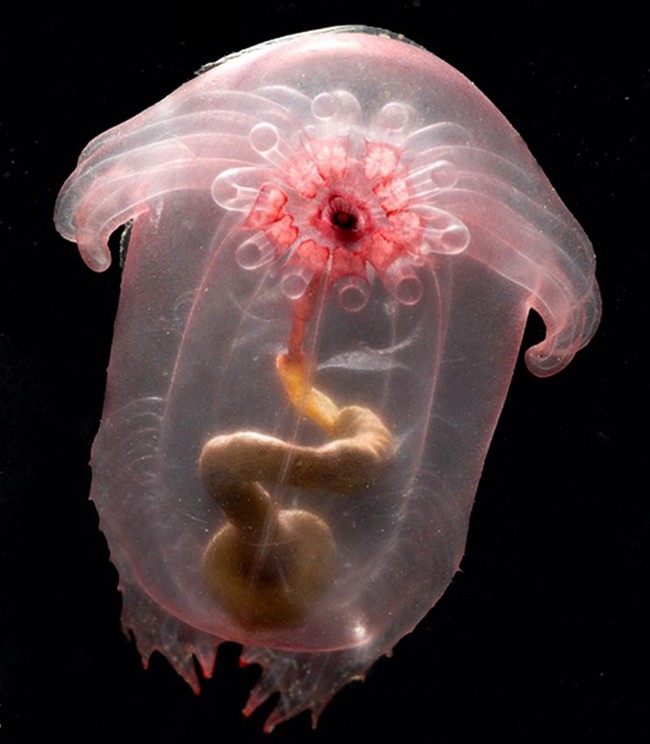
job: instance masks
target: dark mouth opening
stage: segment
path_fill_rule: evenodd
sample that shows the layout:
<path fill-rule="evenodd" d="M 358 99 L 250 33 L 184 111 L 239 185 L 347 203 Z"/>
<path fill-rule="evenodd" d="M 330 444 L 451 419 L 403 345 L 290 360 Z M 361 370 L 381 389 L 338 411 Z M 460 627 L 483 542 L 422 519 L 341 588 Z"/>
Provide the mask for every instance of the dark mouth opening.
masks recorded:
<path fill-rule="evenodd" d="M 364 215 L 360 209 L 345 198 L 339 196 L 335 196 L 330 198 L 322 216 L 329 224 L 336 235 L 336 239 L 344 243 L 351 243 L 357 241 L 361 236 L 365 223 Z"/>
<path fill-rule="evenodd" d="M 347 210 L 340 210 L 332 213 L 332 224 L 339 229 L 351 231 L 356 229 L 358 220 L 356 214 Z"/>

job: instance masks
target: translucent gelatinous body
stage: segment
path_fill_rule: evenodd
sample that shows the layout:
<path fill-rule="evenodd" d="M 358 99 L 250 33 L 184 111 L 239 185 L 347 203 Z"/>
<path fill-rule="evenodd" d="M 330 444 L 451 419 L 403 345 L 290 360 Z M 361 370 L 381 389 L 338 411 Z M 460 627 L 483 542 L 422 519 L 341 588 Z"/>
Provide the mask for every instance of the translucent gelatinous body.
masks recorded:
<path fill-rule="evenodd" d="M 246 710 L 251 710 L 276 689 L 282 694 L 269 726 L 310 707 L 316 717 L 336 689 L 363 673 L 417 623 L 447 587 L 463 555 L 471 505 L 487 449 L 504 400 L 529 310 L 536 309 L 547 325 L 547 337 L 525 354 L 529 368 L 539 376 L 555 373 L 590 339 L 600 309 L 591 246 L 516 133 L 486 98 L 464 77 L 425 50 L 382 31 L 352 27 L 304 34 L 261 45 L 214 65 L 158 104 L 98 137 L 85 149 L 57 204 L 56 225 L 95 271 L 109 266 L 108 236 L 127 222 L 131 227 L 102 423 L 93 451 L 93 497 L 120 576 L 124 627 L 133 630 L 144 658 L 158 648 L 196 689 L 191 654 L 210 672 L 217 643 L 225 639 L 243 643 L 245 659 L 265 669 Z"/>

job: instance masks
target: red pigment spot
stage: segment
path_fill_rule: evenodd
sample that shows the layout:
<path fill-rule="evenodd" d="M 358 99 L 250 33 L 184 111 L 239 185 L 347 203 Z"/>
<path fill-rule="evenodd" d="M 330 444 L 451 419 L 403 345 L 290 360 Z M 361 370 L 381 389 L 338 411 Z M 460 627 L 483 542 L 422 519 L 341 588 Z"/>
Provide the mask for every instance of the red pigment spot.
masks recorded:
<path fill-rule="evenodd" d="M 284 212 L 283 208 L 287 201 L 287 195 L 278 188 L 269 184 L 264 184 L 260 189 L 259 194 L 254 205 L 249 214 L 246 223 L 247 226 L 259 228 L 268 226 L 281 219 Z"/>
<path fill-rule="evenodd" d="M 320 176 L 325 180 L 332 177 L 341 178 L 345 175 L 348 163 L 348 155 L 347 151 L 348 143 L 346 138 L 340 137 L 328 139 L 312 141 L 310 148 L 313 154 Z"/>
<path fill-rule="evenodd" d="M 382 275 L 391 264 L 406 252 L 402 243 L 390 232 L 378 231 L 362 245 L 362 252 L 368 262 Z"/>
<path fill-rule="evenodd" d="M 410 246 L 417 246 L 422 233 L 422 226 L 420 217 L 416 214 L 407 210 L 398 210 L 387 215 L 387 219 L 392 233 L 400 236 L 401 241 L 407 249 Z"/>
<path fill-rule="evenodd" d="M 323 179 L 320 174 L 316 164 L 313 158 L 307 151 L 303 150 L 294 157 L 288 167 L 286 179 L 291 186 L 300 194 L 304 197 L 310 199 L 314 198 L 317 192 L 317 188 L 323 183 Z"/>
<path fill-rule="evenodd" d="M 324 268 L 327 262 L 329 251 L 327 247 L 319 244 L 312 240 L 306 240 L 297 247 L 289 263 L 303 263 L 308 262 L 312 268 Z"/>
<path fill-rule="evenodd" d="M 400 153 L 395 147 L 381 143 L 366 142 L 366 153 L 364 161 L 364 168 L 367 179 L 371 181 L 377 178 L 384 179 L 392 175 L 395 171 L 399 162 L 400 157 Z"/>
<path fill-rule="evenodd" d="M 336 246 L 333 252 L 333 263 L 336 267 L 337 278 L 341 278 L 347 276 L 359 276 L 365 278 L 365 259 L 361 251 L 353 252 L 342 246 Z"/>
<path fill-rule="evenodd" d="M 255 203 L 244 224 L 248 227 L 264 229 L 271 242 L 277 247 L 287 248 L 293 244 L 298 237 L 299 232 L 294 223 L 293 219 L 285 210 L 287 195 L 279 188 L 270 184 L 264 184 L 261 188 Z"/>
<path fill-rule="evenodd" d="M 299 232 L 294 223 L 293 218 L 285 214 L 281 219 L 268 227 L 267 233 L 272 243 L 281 248 L 287 248 L 293 244 L 298 237 Z"/>
<path fill-rule="evenodd" d="M 407 186 L 403 179 L 397 177 L 393 177 L 385 180 L 376 185 L 373 190 L 380 200 L 380 206 L 387 212 L 392 212 L 402 209 L 407 205 L 409 197 Z"/>

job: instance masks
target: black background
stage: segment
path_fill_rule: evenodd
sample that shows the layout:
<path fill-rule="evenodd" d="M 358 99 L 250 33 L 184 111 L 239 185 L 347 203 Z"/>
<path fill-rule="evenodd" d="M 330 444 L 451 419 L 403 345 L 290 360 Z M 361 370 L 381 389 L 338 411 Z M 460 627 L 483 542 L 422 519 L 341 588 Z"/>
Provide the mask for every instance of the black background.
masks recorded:
<path fill-rule="evenodd" d="M 648 531 L 647 481 L 648 405 L 646 280 L 648 268 L 648 103 L 650 35 L 624 2 L 602 11 L 572 11 L 571 4 L 522 3 L 517 14 L 490 3 L 385 2 L 366 9 L 356 1 L 305 4 L 270 1 L 187 4 L 174 15 L 158 6 L 133 18 L 134 9 L 94 5 L 76 13 L 53 6 L 1 27 L 2 67 L 0 246 L 0 742 L 44 741 L 60 736 L 92 742 L 324 742 L 389 739 L 413 742 L 643 741 L 648 737 L 647 641 Z M 557 190 L 594 242 L 605 311 L 596 339 L 559 376 L 539 381 L 520 362 L 480 483 L 462 570 L 432 612 L 398 645 L 392 658 L 378 661 L 364 683 L 350 685 L 335 697 L 313 733 L 305 713 L 266 736 L 261 733 L 264 709 L 246 720 L 238 713 L 258 672 L 237 667 L 237 646 L 222 645 L 215 675 L 196 698 L 159 655 L 144 672 L 132 643 L 121 634 L 116 576 L 89 494 L 89 449 L 98 424 L 119 283 L 119 269 L 93 275 L 51 225 L 55 195 L 89 139 L 156 102 L 187 80 L 201 64 L 269 38 L 340 23 L 362 23 L 401 32 L 445 59 L 476 83 L 519 130 Z M 533 318 L 526 343 L 541 336 L 541 325 Z"/>

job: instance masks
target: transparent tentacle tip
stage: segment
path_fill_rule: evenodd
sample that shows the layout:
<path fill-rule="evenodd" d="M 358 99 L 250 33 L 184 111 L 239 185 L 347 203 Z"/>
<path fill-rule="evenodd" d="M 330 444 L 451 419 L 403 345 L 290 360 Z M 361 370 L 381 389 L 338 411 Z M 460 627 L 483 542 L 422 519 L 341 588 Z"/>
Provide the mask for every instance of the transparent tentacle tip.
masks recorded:
<path fill-rule="evenodd" d="M 414 194 L 414 198 L 426 199 L 430 194 L 454 188 L 457 184 L 459 176 L 458 168 L 452 163 L 446 160 L 438 160 L 432 163 L 427 164 L 411 171 L 410 175 L 408 179 Z"/>
<path fill-rule="evenodd" d="M 464 223 L 456 217 L 448 212 L 426 205 L 417 205 L 412 208 L 422 219 L 422 224 L 424 225 L 422 254 L 427 255 L 431 253 L 441 253 L 451 255 L 459 253 L 466 249 L 470 241 L 470 233 Z"/>
<path fill-rule="evenodd" d="M 445 160 L 440 160 L 432 164 L 429 171 L 429 175 L 432 185 L 438 189 L 447 189 L 452 188 L 456 185 L 458 178 L 458 168 L 452 163 Z"/>
<path fill-rule="evenodd" d="M 329 119 L 335 116 L 340 110 L 340 101 L 338 97 L 328 92 L 323 92 L 314 97 L 311 103 L 311 111 L 314 117 L 321 120 Z"/>
<path fill-rule="evenodd" d="M 252 207 L 259 192 L 262 179 L 259 168 L 233 168 L 225 171 L 215 178 L 211 187 L 211 195 L 216 204 L 227 210 L 248 212 Z"/>
<path fill-rule="evenodd" d="M 254 150 L 265 157 L 277 150 L 278 144 L 280 137 L 278 129 L 273 124 L 266 122 L 261 122 L 252 127 L 249 134 L 249 140 L 251 145 Z"/>
<path fill-rule="evenodd" d="M 399 258 L 387 268 L 382 277 L 382 280 L 387 289 L 397 301 L 404 305 L 414 305 L 418 303 L 422 296 L 423 292 L 422 284 L 419 278 L 415 272 L 409 260 L 404 258 Z"/>
<path fill-rule="evenodd" d="M 242 269 L 249 270 L 254 270 L 272 261 L 275 255 L 275 251 L 263 234 L 259 233 L 254 238 L 247 240 L 239 245 L 235 251 L 235 259 L 237 263 Z"/>
<path fill-rule="evenodd" d="M 350 312 L 357 312 L 365 307 L 369 299 L 370 289 L 367 282 L 360 277 L 349 276 L 343 278 L 336 282 L 335 288 L 337 293 L 339 302 L 342 308 Z"/>
<path fill-rule="evenodd" d="M 377 121 L 378 125 L 390 131 L 399 131 L 404 129 L 407 125 L 409 117 L 409 112 L 407 106 L 398 102 L 391 102 L 382 107 L 378 114 Z"/>
<path fill-rule="evenodd" d="M 280 288 L 282 293 L 287 299 L 294 300 L 300 299 L 305 293 L 315 273 L 314 269 L 301 264 L 293 264 L 286 268 L 280 280 Z"/>
<path fill-rule="evenodd" d="M 314 126 L 307 125 L 304 130 L 312 137 L 322 137 L 347 136 L 350 132 L 351 128 L 361 121 L 363 117 L 360 104 L 353 94 L 346 90 L 323 91 L 312 99 L 310 107 L 312 115 L 316 123 Z"/>

